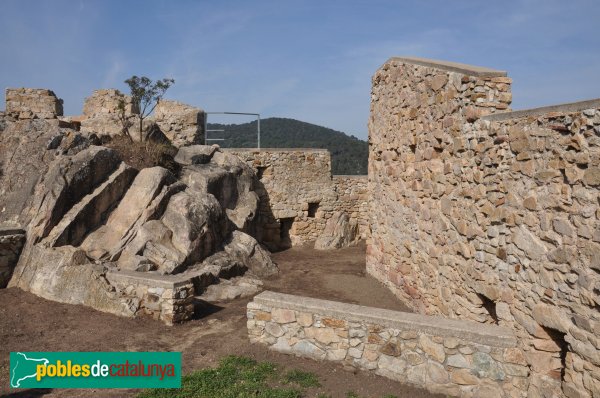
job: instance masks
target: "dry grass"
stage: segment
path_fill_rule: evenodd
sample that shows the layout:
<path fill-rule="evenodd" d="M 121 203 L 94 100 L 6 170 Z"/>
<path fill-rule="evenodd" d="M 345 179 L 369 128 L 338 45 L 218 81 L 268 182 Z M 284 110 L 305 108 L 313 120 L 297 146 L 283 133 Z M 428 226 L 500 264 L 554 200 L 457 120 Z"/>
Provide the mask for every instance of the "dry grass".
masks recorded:
<path fill-rule="evenodd" d="M 122 136 L 114 137 L 104 145 L 117 151 L 124 162 L 133 167 L 139 170 L 150 167 L 159 166 L 166 168 L 177 175 L 180 168 L 178 164 L 173 160 L 177 152 L 177 148 L 169 144 L 151 141 L 142 142 L 136 141 L 131 141 L 128 137 Z"/>

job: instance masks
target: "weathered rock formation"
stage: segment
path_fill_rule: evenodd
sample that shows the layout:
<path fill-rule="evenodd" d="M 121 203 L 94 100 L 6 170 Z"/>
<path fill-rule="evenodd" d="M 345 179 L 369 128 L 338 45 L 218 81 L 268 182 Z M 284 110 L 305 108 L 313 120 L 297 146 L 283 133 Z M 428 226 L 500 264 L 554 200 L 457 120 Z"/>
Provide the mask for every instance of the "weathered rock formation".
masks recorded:
<path fill-rule="evenodd" d="M 350 246 L 356 244 L 359 237 L 358 232 L 358 224 L 354 221 L 350 221 L 349 216 L 343 212 L 335 212 L 332 217 L 328 219 L 324 230 L 319 238 L 315 241 L 315 249 L 322 250 L 336 249 Z"/>
<path fill-rule="evenodd" d="M 12 275 L 13 269 L 18 260 L 25 241 L 25 231 L 17 228 L 4 227 L 0 227 L 0 288 L 6 287 Z"/>
<path fill-rule="evenodd" d="M 90 306 L 100 310 L 128 316 L 145 313 L 169 323 L 185 320 L 193 314 L 192 298 L 213 283 L 249 272 L 257 277 L 266 277 L 279 272 L 267 253 L 250 234 L 255 228 L 258 200 L 254 191 L 256 177 L 252 169 L 236 156 L 221 152 L 218 147 L 192 146 L 182 148 L 177 158 L 182 163 L 181 175 L 176 175 L 161 167 L 146 168 L 138 171 L 124 163 L 116 151 L 96 144 L 95 134 L 63 127 L 56 117 L 42 110 L 40 114 L 24 120 L 2 114 L 0 138 L 3 182 L 0 196 L 3 204 L 0 234 L 0 287 L 10 279 L 9 286 L 15 286 L 51 300 Z M 106 101 L 106 96 L 118 95 L 111 92 L 86 108 L 100 109 L 102 114 L 109 115 L 114 102 Z M 28 170 L 18 164 L 36 161 L 36 169 Z M 21 115 L 11 108 L 12 115 Z"/>

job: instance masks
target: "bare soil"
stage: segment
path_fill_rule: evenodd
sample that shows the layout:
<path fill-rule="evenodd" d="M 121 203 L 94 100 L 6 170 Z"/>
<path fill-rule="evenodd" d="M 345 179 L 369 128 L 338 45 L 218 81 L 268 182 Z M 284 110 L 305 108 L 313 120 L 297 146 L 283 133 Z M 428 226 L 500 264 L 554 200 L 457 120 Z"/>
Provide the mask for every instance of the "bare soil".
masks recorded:
<path fill-rule="evenodd" d="M 232 354 L 247 356 L 260 361 L 270 361 L 286 368 L 313 372 L 318 375 L 323 386 L 333 397 L 345 397 L 347 392 L 352 391 L 364 397 L 380 397 L 387 394 L 393 394 L 399 397 L 435 397 L 425 391 L 406 386 L 391 380 L 360 371 L 348 371 L 330 362 L 321 362 L 275 353 L 259 345 L 251 345 L 247 338 L 245 307 L 250 299 L 241 299 L 217 305 L 199 304 L 196 319 L 184 324 L 170 327 L 148 318 L 124 318 L 96 311 L 87 307 L 51 302 L 15 288 L 0 289 L 0 395 L 10 397 L 120 397 L 135 396 L 137 390 L 9 390 L 9 351 L 182 351 L 183 373 L 188 373 L 200 368 L 215 366 L 221 357 Z M 365 245 L 333 251 L 322 252 L 307 248 L 294 248 L 272 255 L 281 269 L 280 277 L 265 282 L 265 287 L 270 290 L 391 309 L 402 310 L 406 307 L 375 280 L 365 275 Z"/>

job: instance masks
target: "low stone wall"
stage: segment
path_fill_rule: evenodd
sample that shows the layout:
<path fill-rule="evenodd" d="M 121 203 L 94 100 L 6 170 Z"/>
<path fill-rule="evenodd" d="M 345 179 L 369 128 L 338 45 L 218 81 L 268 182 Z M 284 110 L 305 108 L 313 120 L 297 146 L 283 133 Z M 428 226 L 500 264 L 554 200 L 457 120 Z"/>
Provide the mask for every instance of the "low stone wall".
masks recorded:
<path fill-rule="evenodd" d="M 250 341 L 267 345 L 273 350 L 319 360 L 330 360 L 350 367 L 373 372 L 379 375 L 427 389 L 434 392 L 464 397 L 526 397 L 529 371 L 523 352 L 516 347 L 517 341 L 510 330 L 502 327 L 387 310 L 271 292 L 267 291 L 257 295 L 247 308 L 247 324 Z"/>
<path fill-rule="evenodd" d="M 260 212 L 262 231 L 258 232 L 259 240 L 273 248 L 299 245 L 314 241 L 324 232 L 327 221 L 337 211 L 345 211 L 350 217 L 351 221 L 357 221 L 360 227 L 359 234 L 367 236 L 367 183 L 366 176 L 331 176 L 331 155 L 326 149 L 294 148 L 292 149 L 225 149 L 241 158 L 253 167 L 259 178 Z M 284 241 L 289 238 L 289 242 Z"/>
<path fill-rule="evenodd" d="M 7 88 L 5 97 L 6 105 L 5 113 L 9 116 L 18 119 L 53 119 L 63 115 L 63 107 L 62 100 L 57 97 L 53 91 L 45 89 L 23 88 Z"/>
<path fill-rule="evenodd" d="M 193 300 L 194 294 L 194 286 L 190 278 L 168 275 L 151 274 L 146 272 L 124 271 L 115 271 L 106 273 L 106 279 L 115 287 L 124 307 L 124 311 L 136 316 L 143 314 L 149 315 L 170 325 L 188 320 L 192 317 L 194 310 Z"/>

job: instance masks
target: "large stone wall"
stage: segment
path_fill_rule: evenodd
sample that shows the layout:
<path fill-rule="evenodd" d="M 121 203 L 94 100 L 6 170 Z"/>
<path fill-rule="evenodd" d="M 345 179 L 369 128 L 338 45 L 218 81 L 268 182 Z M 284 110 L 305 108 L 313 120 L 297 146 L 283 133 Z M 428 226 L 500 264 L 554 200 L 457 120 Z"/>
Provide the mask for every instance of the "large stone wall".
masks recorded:
<path fill-rule="evenodd" d="M 510 97 L 510 81 L 502 72 L 406 59 L 391 59 L 374 75 L 370 125 L 369 189 L 371 193 L 369 208 L 372 239 L 367 256 L 367 270 L 419 312 L 501 325 L 515 331 L 531 372 L 526 389 L 531 396 L 553 396 L 588 397 L 600 395 L 600 332 L 598 259 L 600 254 L 598 187 L 600 183 L 600 100 L 528 111 L 506 112 Z"/>
<path fill-rule="evenodd" d="M 440 318 L 270 292 L 262 292 L 247 307 L 247 324 L 250 341 L 267 345 L 273 350 L 319 360 L 327 360 L 337 362 L 349 367 L 373 372 L 377 374 L 439 393 L 465 397 L 524 397 L 529 372 L 523 352 L 516 346 L 517 340 L 509 329 L 492 325 L 481 325 L 474 322 L 450 320 Z"/>
<path fill-rule="evenodd" d="M 5 97 L 6 105 L 5 113 L 9 116 L 18 119 L 54 119 L 63 114 L 63 107 L 62 100 L 58 98 L 51 90 L 44 89 L 22 88 L 7 88 Z"/>
<path fill-rule="evenodd" d="M 260 213 L 262 230 L 258 232 L 259 240 L 275 249 L 292 245 L 301 245 L 317 240 L 324 230 L 327 222 L 337 211 L 347 212 L 351 222 L 357 222 L 361 228 L 358 233 L 366 236 L 368 229 L 366 225 L 366 207 L 367 199 L 365 176 L 331 176 L 331 154 L 325 149 L 301 149 L 224 149 L 228 152 L 236 154 L 253 167 L 259 178 Z"/>

